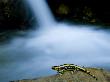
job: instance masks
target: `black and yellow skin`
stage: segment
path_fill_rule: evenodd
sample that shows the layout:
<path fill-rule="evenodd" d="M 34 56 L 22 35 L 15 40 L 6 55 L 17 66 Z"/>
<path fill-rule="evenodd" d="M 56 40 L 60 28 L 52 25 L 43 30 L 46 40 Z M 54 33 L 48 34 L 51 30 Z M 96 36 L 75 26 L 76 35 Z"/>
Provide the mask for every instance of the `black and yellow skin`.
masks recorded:
<path fill-rule="evenodd" d="M 74 71 L 72 72 L 77 71 L 81 71 L 91 76 L 95 79 L 97 80 L 97 79 L 94 74 L 93 76 L 90 72 L 90 71 L 87 70 L 82 67 L 72 64 L 64 64 L 63 64 L 65 68 L 66 66 L 66 70 L 69 71 Z"/>
<path fill-rule="evenodd" d="M 60 75 L 64 74 L 64 69 L 65 71 L 64 67 L 58 66 L 52 66 L 52 69 L 57 71 L 59 75 L 60 73 Z"/>
<path fill-rule="evenodd" d="M 57 66 L 53 66 L 52 69 L 57 71 L 60 75 L 64 74 L 64 72 L 69 71 L 73 72 L 72 73 L 76 71 L 81 71 L 91 76 L 95 79 L 97 80 L 97 79 L 94 74 L 93 76 L 90 72 L 90 71 L 87 70 L 82 67 L 72 64 L 62 64 L 64 65 Z"/>

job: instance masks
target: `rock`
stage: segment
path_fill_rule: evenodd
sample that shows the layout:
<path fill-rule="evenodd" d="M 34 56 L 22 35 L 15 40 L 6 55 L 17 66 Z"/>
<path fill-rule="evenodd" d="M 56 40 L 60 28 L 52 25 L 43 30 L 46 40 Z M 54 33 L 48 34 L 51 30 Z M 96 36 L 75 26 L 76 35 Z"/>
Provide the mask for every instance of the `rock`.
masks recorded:
<path fill-rule="evenodd" d="M 24 30 L 32 27 L 36 23 L 36 19 L 31 8 L 31 5 L 30 7 L 27 0 L 0 0 L 0 32 L 8 30 Z"/>
<path fill-rule="evenodd" d="M 23 79 L 25 80 L 9 81 L 12 82 L 110 82 L 110 72 L 108 71 L 102 70 L 104 69 L 90 68 L 86 68 L 87 70 L 91 72 L 91 74 L 95 75 L 96 76 L 98 80 L 97 80 L 93 78 L 89 75 L 83 72 L 80 71 L 74 72 L 72 75 L 71 72 L 65 72 L 62 76 L 55 74 L 57 75 L 55 75 L 44 77 L 33 79 L 28 79 L 30 80 L 26 79 L 28 80 Z"/>

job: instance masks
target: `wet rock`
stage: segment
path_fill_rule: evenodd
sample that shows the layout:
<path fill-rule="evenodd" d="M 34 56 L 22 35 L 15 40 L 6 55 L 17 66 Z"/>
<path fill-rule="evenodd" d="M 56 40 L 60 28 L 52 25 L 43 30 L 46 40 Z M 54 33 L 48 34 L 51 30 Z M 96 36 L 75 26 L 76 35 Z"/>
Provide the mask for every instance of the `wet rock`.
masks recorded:
<path fill-rule="evenodd" d="M 87 70 L 91 72 L 91 74 L 95 75 L 96 76 L 98 80 L 97 80 L 93 78 L 87 74 L 80 71 L 76 72 L 75 71 L 72 75 L 71 72 L 67 72 L 65 73 L 61 76 L 56 74 L 56 75 L 49 76 L 45 77 L 43 77 L 36 79 L 38 78 L 34 79 L 31 79 L 27 80 L 29 79 L 25 80 L 11 81 L 9 82 L 109 82 L 110 80 L 110 72 L 108 71 L 102 70 L 104 69 L 90 68 L 86 68 Z"/>

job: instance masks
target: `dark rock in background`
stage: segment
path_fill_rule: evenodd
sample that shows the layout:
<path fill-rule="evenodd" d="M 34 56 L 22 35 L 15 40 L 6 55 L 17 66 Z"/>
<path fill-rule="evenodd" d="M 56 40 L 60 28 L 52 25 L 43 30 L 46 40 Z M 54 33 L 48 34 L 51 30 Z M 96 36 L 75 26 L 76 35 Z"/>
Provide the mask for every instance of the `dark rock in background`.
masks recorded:
<path fill-rule="evenodd" d="M 109 2 L 106 0 L 98 1 L 100 0 L 47 0 L 47 1 L 49 4 L 53 12 L 56 17 L 56 19 L 59 21 L 63 21 L 61 20 L 65 21 L 74 22 L 85 24 L 93 24 L 109 26 L 110 24 L 110 11 Z"/>
<path fill-rule="evenodd" d="M 35 24 L 35 19 L 34 15 L 31 10 L 30 5 L 29 6 L 26 0 L 0 0 L 0 32 L 8 30 L 21 30 L 19 29 L 23 30 L 27 29 L 31 27 Z"/>
<path fill-rule="evenodd" d="M 34 29 L 34 26 L 37 25 L 37 22 L 34 14 L 30 6 L 27 1 L 28 0 L 0 0 L 0 44 L 6 43 L 10 41 L 12 37 L 16 36 L 16 35 L 23 36 L 27 33 L 25 32 L 31 29 Z"/>

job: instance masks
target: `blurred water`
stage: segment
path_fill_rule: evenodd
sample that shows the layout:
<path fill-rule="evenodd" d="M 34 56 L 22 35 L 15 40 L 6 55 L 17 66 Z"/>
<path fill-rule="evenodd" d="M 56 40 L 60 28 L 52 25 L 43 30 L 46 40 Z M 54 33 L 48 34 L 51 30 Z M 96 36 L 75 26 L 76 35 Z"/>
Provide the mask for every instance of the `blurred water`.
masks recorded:
<path fill-rule="evenodd" d="M 55 22 L 54 18 L 48 6 L 45 1 L 46 0 L 28 0 L 29 4 L 32 5 L 32 10 L 35 12 L 36 16 L 37 19 L 40 26 L 44 28 L 46 27 L 47 29 L 48 26 L 52 26 L 56 23 Z"/>
<path fill-rule="evenodd" d="M 7 82 L 11 80 L 26 79 L 28 79 L 42 76 L 54 74 L 56 73 L 55 71 L 51 70 L 51 66 L 66 63 L 73 63 L 82 66 L 87 66 L 91 67 L 92 66 L 96 67 L 102 65 L 102 67 L 104 66 L 108 66 L 109 68 L 110 58 L 110 33 L 102 30 L 98 30 L 90 29 L 91 28 L 97 27 L 93 26 L 85 26 L 77 25 L 79 26 L 63 24 L 58 24 L 58 22 L 55 26 L 56 21 L 54 24 L 48 18 L 48 23 L 49 21 L 51 22 L 50 26 L 44 21 L 46 23 L 46 27 L 45 24 L 41 25 L 41 29 L 35 31 L 30 34 L 29 33 L 29 37 L 23 37 L 25 38 L 18 37 L 14 38 L 9 44 L 0 45 L 0 81 L 3 82 Z M 35 3 L 37 3 L 36 0 L 30 0 L 30 2 Z M 45 25 L 45 29 L 43 29 L 44 27 Z M 42 16 L 41 19 L 43 20 Z M 43 5 L 41 4 L 40 4 L 41 6 Z M 52 17 L 51 15 L 50 19 Z M 42 1 L 44 0 L 40 0 Z"/>

